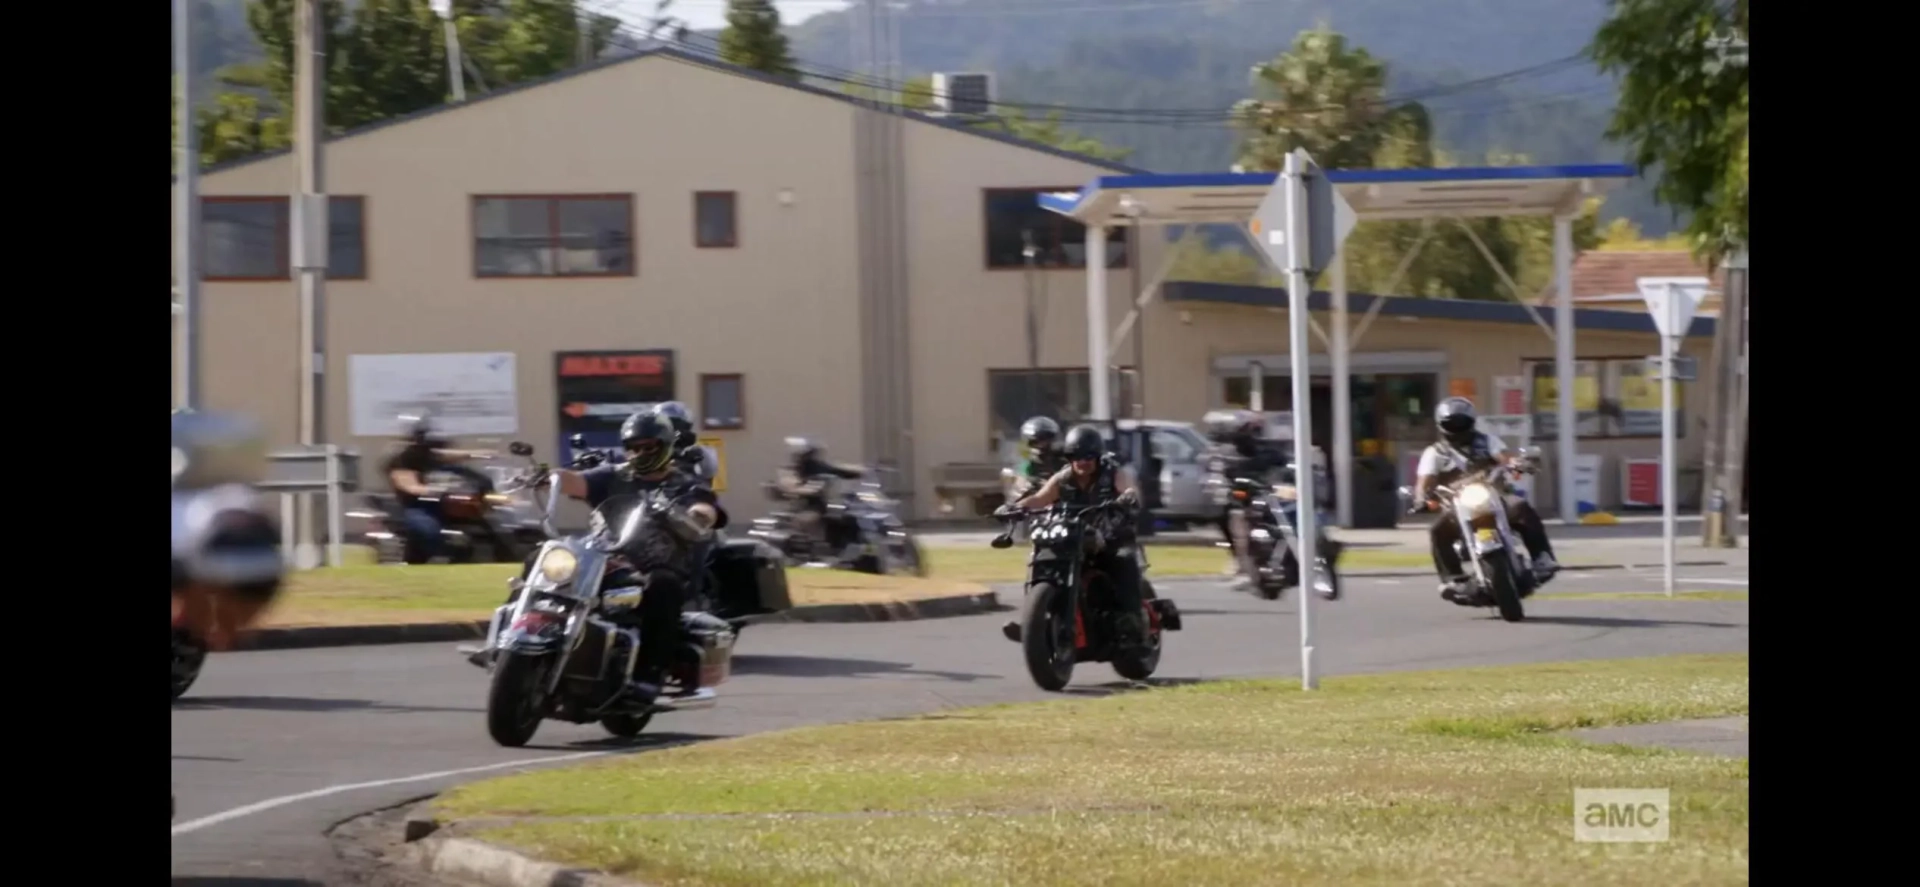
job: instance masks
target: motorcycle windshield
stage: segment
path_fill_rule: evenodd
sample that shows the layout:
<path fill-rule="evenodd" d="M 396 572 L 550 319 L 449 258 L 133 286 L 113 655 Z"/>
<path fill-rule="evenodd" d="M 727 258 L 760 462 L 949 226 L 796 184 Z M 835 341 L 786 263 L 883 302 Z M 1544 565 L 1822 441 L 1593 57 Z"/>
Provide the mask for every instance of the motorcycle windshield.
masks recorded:
<path fill-rule="evenodd" d="M 589 533 L 597 539 L 609 542 L 615 541 L 629 517 L 642 503 L 638 496 L 630 494 L 612 496 L 595 509 L 590 516 L 588 524 Z"/>

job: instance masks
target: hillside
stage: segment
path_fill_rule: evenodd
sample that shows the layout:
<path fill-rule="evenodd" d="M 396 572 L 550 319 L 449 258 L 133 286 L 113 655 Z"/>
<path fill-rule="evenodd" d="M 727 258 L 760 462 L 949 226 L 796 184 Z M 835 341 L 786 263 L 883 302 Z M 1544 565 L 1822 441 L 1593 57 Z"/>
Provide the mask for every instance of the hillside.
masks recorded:
<path fill-rule="evenodd" d="M 1602 139 L 1613 97 L 1612 86 L 1584 62 L 1567 63 L 1464 89 L 1457 85 L 1554 62 L 1579 53 L 1604 17 L 1602 0 L 1041 0 L 911 0 L 899 15 L 901 59 L 907 76 L 936 71 L 994 71 L 1001 102 L 1104 109 L 1224 109 L 1247 95 L 1248 67 L 1282 51 L 1298 31 L 1324 21 L 1390 64 L 1392 94 L 1417 97 L 1450 88 L 1455 92 L 1423 100 L 1433 115 L 1438 143 L 1462 163 L 1494 155 L 1523 155 L 1537 163 L 1616 162 L 1625 152 Z M 1222 122 L 1172 124 L 1149 113 L 1124 115 L 1129 122 L 1088 122 L 1065 112 L 1067 124 L 1108 143 L 1133 148 L 1130 162 L 1159 171 L 1222 170 L 1234 160 L 1235 134 Z M 789 30 L 804 70 L 843 78 L 864 66 L 853 45 L 862 11 L 822 13 Z M 202 0 L 201 71 L 259 57 L 244 19 L 245 0 Z M 1649 183 L 1639 182 L 1609 197 L 1604 218 L 1628 218 L 1654 237 L 1674 227 L 1668 211 L 1651 203 Z M 212 77 L 202 77 L 202 95 L 218 89 Z"/>

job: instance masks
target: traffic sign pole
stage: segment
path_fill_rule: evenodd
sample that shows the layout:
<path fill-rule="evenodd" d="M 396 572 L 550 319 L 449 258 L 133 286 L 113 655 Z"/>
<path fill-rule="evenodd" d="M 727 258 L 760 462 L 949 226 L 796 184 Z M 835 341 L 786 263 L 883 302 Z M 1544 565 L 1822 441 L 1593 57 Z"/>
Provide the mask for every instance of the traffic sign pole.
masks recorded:
<path fill-rule="evenodd" d="M 1297 151 L 1287 155 L 1280 182 L 1285 191 L 1287 211 L 1284 232 L 1288 288 L 1293 437 L 1297 526 L 1298 589 L 1302 688 L 1309 691 L 1318 688 L 1312 613 L 1316 571 L 1317 520 L 1311 436 L 1311 369 L 1308 338 L 1311 285 L 1307 236 L 1310 226 L 1303 180 L 1305 152 Z"/>
<path fill-rule="evenodd" d="M 1676 491 L 1676 424 L 1674 414 L 1674 387 L 1678 353 L 1699 304 L 1709 284 L 1706 278 L 1641 278 L 1637 283 L 1660 338 L 1661 350 L 1659 365 L 1661 388 L 1661 486 L 1664 564 L 1663 576 L 1666 596 L 1672 598 L 1675 594 L 1676 537 L 1677 510 Z"/>

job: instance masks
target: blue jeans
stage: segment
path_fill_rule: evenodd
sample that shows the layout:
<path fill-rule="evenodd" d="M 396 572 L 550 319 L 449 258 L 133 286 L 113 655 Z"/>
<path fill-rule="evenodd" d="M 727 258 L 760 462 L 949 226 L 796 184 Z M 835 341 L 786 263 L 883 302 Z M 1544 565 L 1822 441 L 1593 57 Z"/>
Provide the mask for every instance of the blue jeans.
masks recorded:
<path fill-rule="evenodd" d="M 422 503 L 409 506 L 402 511 L 401 518 L 406 535 L 405 544 L 405 560 L 409 563 L 427 563 L 440 552 L 442 523 L 435 506 Z"/>

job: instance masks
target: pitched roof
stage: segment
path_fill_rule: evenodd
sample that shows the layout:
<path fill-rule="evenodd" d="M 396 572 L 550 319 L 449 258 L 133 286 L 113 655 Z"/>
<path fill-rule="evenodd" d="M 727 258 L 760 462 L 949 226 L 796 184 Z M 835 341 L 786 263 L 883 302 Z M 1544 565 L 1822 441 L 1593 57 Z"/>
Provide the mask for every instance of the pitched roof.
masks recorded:
<path fill-rule="evenodd" d="M 545 77 L 494 90 L 461 103 L 448 103 L 366 125 L 327 138 L 329 144 L 438 114 L 471 106 L 501 97 L 653 57 L 663 57 L 712 70 L 855 105 L 866 105 L 861 99 L 832 90 L 766 74 L 668 46 L 661 46 L 626 55 L 603 59 Z M 898 112 L 908 119 L 994 141 L 1123 173 L 1146 174 L 1147 170 L 1116 162 L 1097 159 L 1026 139 L 915 111 L 902 109 Z M 290 149 L 280 149 L 213 165 L 201 171 L 203 176 L 247 165 L 288 153 Z"/>
<path fill-rule="evenodd" d="M 1586 301 L 1598 297 L 1638 293 L 1637 279 L 1644 277 L 1709 277 L 1715 289 L 1724 286 L 1724 269 L 1712 275 L 1689 252 L 1678 250 L 1590 250 L 1576 257 L 1572 267 L 1573 293 L 1575 301 Z M 1554 299 L 1550 293 L 1544 301 L 1550 302 Z"/>

